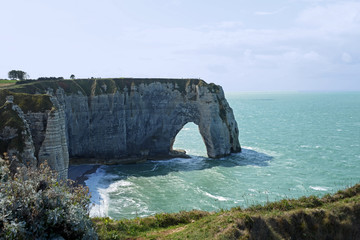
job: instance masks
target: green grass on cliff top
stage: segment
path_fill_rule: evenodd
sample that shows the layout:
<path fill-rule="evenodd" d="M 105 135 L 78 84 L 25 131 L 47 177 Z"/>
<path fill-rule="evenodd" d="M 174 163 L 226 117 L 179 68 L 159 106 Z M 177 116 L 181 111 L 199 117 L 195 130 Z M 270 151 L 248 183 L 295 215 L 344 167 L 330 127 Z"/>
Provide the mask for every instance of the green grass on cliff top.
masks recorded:
<path fill-rule="evenodd" d="M 31 94 L 38 93 L 46 93 L 49 88 L 55 90 L 61 88 L 68 94 L 80 93 L 87 96 L 92 96 L 102 94 L 111 94 L 118 92 L 131 91 L 131 89 L 142 84 L 146 85 L 158 82 L 162 83 L 166 83 L 172 88 L 184 93 L 186 92 L 186 88 L 190 85 L 205 86 L 212 92 L 217 92 L 221 89 L 219 86 L 212 83 L 208 84 L 204 81 L 200 79 L 173 79 L 151 78 L 94 78 L 90 79 L 79 79 L 71 80 L 73 79 L 55 80 L 40 80 L 17 82 L 17 84 L 6 88 L 13 92 L 18 92 Z"/>
<path fill-rule="evenodd" d="M 16 80 L 12 80 L 0 79 L 0 84 L 9 83 L 15 83 L 18 81 Z"/>
<path fill-rule="evenodd" d="M 0 79 L 0 88 L 5 88 L 16 84 L 17 80 L 8 80 Z"/>
<path fill-rule="evenodd" d="M 102 94 L 113 94 L 117 92 L 131 92 L 133 88 L 142 85 L 146 85 L 154 83 L 165 83 L 171 89 L 177 90 L 184 95 L 186 94 L 188 87 L 200 86 L 204 86 L 208 88 L 210 92 L 218 93 L 220 91 L 221 87 L 212 83 L 208 84 L 204 81 L 200 79 L 182 79 L 136 78 L 94 78 L 90 79 L 42 80 L 34 80 L 16 81 L 8 85 L 0 86 L 0 107 L 5 103 L 6 96 L 10 95 L 14 95 L 14 102 L 26 113 L 30 111 L 35 112 L 42 112 L 46 110 L 51 110 L 53 106 L 52 102 L 50 101 L 49 92 L 54 92 L 59 89 L 63 89 L 66 94 L 81 94 L 85 96 L 94 96 Z M 11 80 L 3 80 L 9 82 Z"/>
<path fill-rule="evenodd" d="M 45 94 L 32 94 L 13 92 L 6 89 L 0 90 L 0 106 L 2 106 L 6 101 L 6 97 L 10 95 L 14 96 L 14 103 L 18 105 L 22 110 L 25 113 L 30 112 L 28 111 L 35 112 L 43 112 L 47 110 L 51 110 L 53 107 L 53 105 L 50 99 L 50 96 Z"/>
<path fill-rule="evenodd" d="M 296 199 L 285 199 L 277 202 L 269 203 L 263 206 L 259 205 L 243 209 L 238 207 L 227 211 L 213 212 L 207 212 L 196 210 L 170 214 L 166 213 L 144 218 L 117 220 L 106 218 L 93 218 L 100 239 L 360 239 L 360 183 L 352 187 L 332 195 L 326 195 L 322 198 L 313 196 Z"/>

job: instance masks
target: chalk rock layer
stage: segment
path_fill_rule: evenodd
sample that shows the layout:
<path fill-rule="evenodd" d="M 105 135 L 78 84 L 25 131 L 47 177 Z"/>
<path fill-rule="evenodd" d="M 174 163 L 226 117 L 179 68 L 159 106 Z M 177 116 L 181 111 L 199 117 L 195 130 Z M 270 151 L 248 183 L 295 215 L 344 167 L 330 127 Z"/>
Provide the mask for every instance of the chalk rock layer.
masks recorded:
<path fill-rule="evenodd" d="M 29 125 L 34 152 L 33 155 L 40 161 L 47 160 L 51 166 L 65 176 L 69 163 L 69 158 L 78 163 L 93 163 L 112 164 L 128 162 L 136 162 L 141 160 L 171 158 L 179 155 L 172 147 L 177 134 L 187 122 L 193 122 L 198 126 L 206 147 L 208 156 L 212 158 L 222 157 L 241 150 L 238 138 L 239 131 L 232 110 L 225 98 L 222 88 L 214 84 L 208 84 L 202 80 L 196 79 L 81 79 L 77 80 L 36 81 L 24 84 L 0 93 L 0 105 L 4 104 L 1 100 L 10 95 L 14 97 L 14 101 L 24 112 L 24 121 Z M 0 127 L 0 131 L 4 131 L 5 125 Z M 24 95 L 28 101 L 24 102 Z"/>

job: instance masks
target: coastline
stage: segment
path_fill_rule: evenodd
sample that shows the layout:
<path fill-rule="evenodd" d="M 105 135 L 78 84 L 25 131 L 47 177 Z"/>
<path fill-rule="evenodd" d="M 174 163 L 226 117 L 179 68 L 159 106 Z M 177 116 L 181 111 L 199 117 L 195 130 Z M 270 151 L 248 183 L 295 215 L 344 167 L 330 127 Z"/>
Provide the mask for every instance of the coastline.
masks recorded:
<path fill-rule="evenodd" d="M 68 179 L 75 181 L 78 185 L 79 184 L 86 186 L 86 185 L 85 181 L 89 178 L 88 175 L 89 175 L 96 172 L 97 170 L 101 165 L 70 165 L 68 171 Z"/>

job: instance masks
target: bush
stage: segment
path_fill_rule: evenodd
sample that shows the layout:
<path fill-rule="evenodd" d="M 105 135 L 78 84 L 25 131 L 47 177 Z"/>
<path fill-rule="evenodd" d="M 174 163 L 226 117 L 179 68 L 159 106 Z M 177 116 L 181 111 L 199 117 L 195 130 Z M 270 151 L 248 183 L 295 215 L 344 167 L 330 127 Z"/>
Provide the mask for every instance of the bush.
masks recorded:
<path fill-rule="evenodd" d="M 59 182 L 56 174 L 49 167 L 46 162 L 40 165 L 38 169 L 27 167 L 19 167 L 14 175 L 9 168 L 10 164 L 9 159 L 4 159 L 0 158 L 0 239 L 49 239 L 53 238 L 62 239 L 98 239 L 89 216 L 89 210 L 90 198 L 88 193 L 88 189 L 81 186 L 77 186 L 70 180 Z"/>

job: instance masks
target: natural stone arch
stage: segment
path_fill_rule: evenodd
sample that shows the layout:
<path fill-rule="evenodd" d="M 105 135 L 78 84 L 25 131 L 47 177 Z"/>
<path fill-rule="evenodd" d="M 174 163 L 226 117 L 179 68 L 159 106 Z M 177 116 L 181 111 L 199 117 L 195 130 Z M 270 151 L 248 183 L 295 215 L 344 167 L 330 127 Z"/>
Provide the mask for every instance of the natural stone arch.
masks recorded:
<path fill-rule="evenodd" d="M 189 134 L 185 133 L 183 132 L 188 130 L 185 129 L 187 126 L 191 128 L 192 127 L 196 128 L 196 133 L 191 132 L 191 133 L 196 135 L 194 138 L 200 142 L 196 142 L 196 144 L 203 145 L 199 148 L 205 151 L 204 153 L 208 152 L 207 151 L 205 143 L 203 139 L 203 137 L 200 133 L 199 126 L 192 121 L 188 121 L 190 122 L 185 123 L 181 129 L 176 133 L 175 137 L 171 138 L 170 143 L 170 152 L 173 154 L 177 154 L 177 152 L 181 152 L 178 154 L 188 154 L 187 149 L 178 148 L 174 147 L 174 146 L 178 140 L 181 133 L 183 138 L 184 134 L 186 135 L 186 138 L 190 138 Z M 190 136 L 193 137 L 193 135 Z M 201 140 L 199 138 L 200 136 Z M 185 155 L 186 157 L 188 156 L 186 155 Z"/>
<path fill-rule="evenodd" d="M 216 158 L 228 155 L 233 152 L 240 152 L 240 145 L 238 144 L 238 132 L 237 125 L 233 117 L 233 113 L 223 96 L 223 101 L 219 96 L 211 101 L 206 101 L 207 104 L 200 104 L 196 101 L 192 102 L 187 102 L 187 104 L 181 104 L 177 106 L 177 110 L 173 112 L 173 116 L 169 119 L 175 119 L 171 126 L 171 130 L 168 135 L 170 145 L 169 146 L 169 154 L 174 154 L 173 149 L 173 145 L 177 135 L 187 123 L 192 122 L 198 126 L 199 132 L 205 145 L 208 157 L 212 158 Z M 223 110 L 223 116 L 221 116 L 221 110 Z"/>
<path fill-rule="evenodd" d="M 52 168 L 59 172 L 66 172 L 70 156 L 72 163 L 85 164 L 97 163 L 102 164 L 132 163 L 149 159 L 161 159 L 174 157 L 171 153 L 174 140 L 177 134 L 187 122 L 193 122 L 199 126 L 199 131 L 204 141 L 208 156 L 212 158 L 222 157 L 241 150 L 238 138 L 239 132 L 232 110 L 226 100 L 222 88 L 214 84 L 209 84 L 199 79 L 122 79 L 86 79 L 46 81 L 32 81 L 23 88 L 9 89 L 15 92 L 0 91 L 0 107 L 5 103 L 4 96 L 14 95 L 14 104 L 18 104 L 25 114 L 24 119 L 29 125 L 33 138 L 27 142 L 33 147 L 28 149 L 32 155 L 36 155 L 36 149 L 40 150 L 37 155 L 38 161 L 47 160 Z M 21 152 L 20 148 L 13 150 Z"/>

